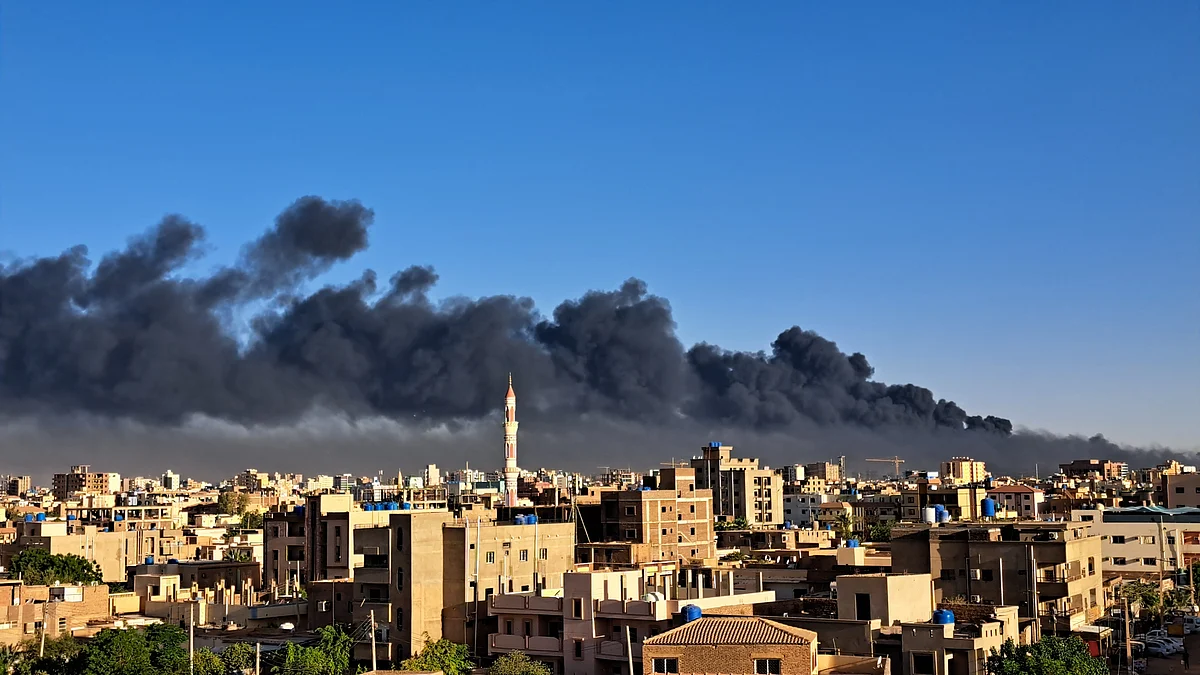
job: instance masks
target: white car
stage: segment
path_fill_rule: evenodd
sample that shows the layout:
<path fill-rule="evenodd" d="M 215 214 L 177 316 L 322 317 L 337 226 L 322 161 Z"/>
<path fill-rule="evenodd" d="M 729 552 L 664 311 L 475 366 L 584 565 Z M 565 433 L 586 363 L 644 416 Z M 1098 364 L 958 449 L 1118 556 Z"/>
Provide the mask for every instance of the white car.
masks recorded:
<path fill-rule="evenodd" d="M 1153 656 L 1162 657 L 1169 657 L 1175 654 L 1175 648 L 1173 644 L 1161 640 L 1153 639 L 1149 639 L 1145 641 L 1147 653 Z"/>

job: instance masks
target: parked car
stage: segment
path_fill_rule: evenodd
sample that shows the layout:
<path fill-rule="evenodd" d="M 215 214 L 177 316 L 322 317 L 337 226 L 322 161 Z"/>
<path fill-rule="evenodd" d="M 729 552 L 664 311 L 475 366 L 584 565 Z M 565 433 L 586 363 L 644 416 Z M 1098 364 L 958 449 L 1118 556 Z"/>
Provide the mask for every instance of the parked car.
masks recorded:
<path fill-rule="evenodd" d="M 1153 656 L 1165 658 L 1175 654 L 1175 649 L 1173 645 L 1164 641 L 1154 639 L 1150 639 L 1145 641 L 1147 653 Z"/>

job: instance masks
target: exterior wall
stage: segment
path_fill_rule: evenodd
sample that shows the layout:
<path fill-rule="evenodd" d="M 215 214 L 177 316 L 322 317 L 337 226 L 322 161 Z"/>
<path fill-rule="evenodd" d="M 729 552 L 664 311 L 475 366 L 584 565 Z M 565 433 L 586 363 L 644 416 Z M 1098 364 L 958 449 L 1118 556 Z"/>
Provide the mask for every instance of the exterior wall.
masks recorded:
<path fill-rule="evenodd" d="M 768 658 L 781 659 L 781 672 L 788 675 L 815 673 L 816 657 L 816 641 L 806 645 L 769 645 L 765 644 L 747 645 L 668 645 L 648 644 L 643 647 L 643 675 L 653 675 L 653 658 L 678 658 L 678 675 L 721 673 L 754 673 L 754 660 Z"/>
<path fill-rule="evenodd" d="M 1109 510 L 1072 510 L 1071 521 L 1090 523 L 1092 533 L 1100 537 L 1104 573 L 1146 575 L 1168 574 L 1181 569 L 1186 569 L 1191 562 L 1200 560 L 1200 518 L 1193 517 L 1196 523 L 1167 518 L 1160 524 L 1159 519 L 1151 515 L 1144 516 L 1146 520 L 1135 520 L 1133 516 L 1121 516 Z"/>
<path fill-rule="evenodd" d="M 50 601 L 51 588 L 44 586 L 23 586 L 18 583 L 0 584 L 0 609 L 4 613 L 0 619 L 0 644 L 14 645 L 39 635 L 44 616 L 47 637 L 53 637 L 88 627 L 88 621 L 107 619 L 110 615 L 108 590 L 106 585 L 88 586 L 60 587 L 55 591 L 67 597 L 67 601 Z"/>
<path fill-rule="evenodd" d="M 783 498 L 784 510 L 784 519 L 800 526 L 807 526 L 816 523 L 821 504 L 825 504 L 835 499 L 834 495 L 809 493 L 788 494 Z"/>
<path fill-rule="evenodd" d="M 1039 519 L 1043 513 L 1041 507 L 1045 499 L 1044 491 L 1022 486 L 1005 486 L 988 490 L 986 496 L 996 501 L 999 509 L 1014 512 L 1017 518 L 1024 519 Z"/>
<path fill-rule="evenodd" d="M 645 548 L 650 560 L 681 560 L 691 558 L 711 558 L 715 556 L 710 490 L 681 489 L 695 484 L 694 480 L 678 489 L 642 490 L 627 490 L 601 493 L 601 526 L 605 541 L 627 543 Z M 646 556 L 641 555 L 629 562 L 642 562 Z"/>
<path fill-rule="evenodd" d="M 697 488 L 713 490 L 714 511 L 716 515 L 731 518 L 743 517 L 753 526 L 776 526 L 783 523 L 783 479 L 768 469 L 759 467 L 758 459 L 751 458 L 733 458 L 733 446 L 712 444 L 702 447 L 702 455 L 692 458 L 691 465 L 695 472 Z"/>
<path fill-rule="evenodd" d="M 125 582 L 127 567 L 144 562 L 146 556 L 159 556 L 162 552 L 159 545 L 162 538 L 167 532 L 156 530 L 145 530 L 114 532 L 102 532 L 93 526 L 78 528 L 75 533 L 67 533 L 66 521 L 46 521 L 42 523 L 18 523 L 18 536 L 15 542 L 0 545 L 0 565 L 8 567 L 16 554 L 27 548 L 41 548 L 52 554 L 75 554 L 98 563 L 104 582 Z"/>
<path fill-rule="evenodd" d="M 305 521 L 303 513 L 270 513 L 265 520 L 263 529 L 264 547 L 263 582 L 265 586 L 274 586 L 285 587 L 298 581 L 302 583 L 307 580 L 307 564 L 305 558 Z"/>
<path fill-rule="evenodd" d="M 986 655 L 993 649 L 998 649 L 1004 641 L 1000 623 L 985 623 L 980 628 L 978 637 L 956 636 L 954 624 L 914 624 L 903 624 L 902 641 L 902 672 L 908 675 L 986 675 Z M 924 662 L 918 669 L 918 660 L 925 656 Z M 934 667 L 931 673 L 925 664 L 929 664 Z"/>
<path fill-rule="evenodd" d="M 1164 498 L 1167 508 L 1190 507 L 1200 507 L 1200 473 L 1186 473 L 1188 474 L 1166 475 L 1162 476 Z"/>
<path fill-rule="evenodd" d="M 954 457 L 950 461 L 941 463 L 940 477 L 946 482 L 957 484 L 967 484 L 984 482 L 987 474 L 985 462 L 976 460 L 966 457 Z"/>
<path fill-rule="evenodd" d="M 899 623 L 926 622 L 931 619 L 933 610 L 932 597 L 932 580 L 930 574 L 891 575 L 876 574 L 872 575 L 845 575 L 837 577 L 838 591 L 838 619 L 866 621 L 877 617 L 885 627 Z M 870 608 L 866 616 L 859 616 L 857 604 L 859 594 L 870 595 Z"/>

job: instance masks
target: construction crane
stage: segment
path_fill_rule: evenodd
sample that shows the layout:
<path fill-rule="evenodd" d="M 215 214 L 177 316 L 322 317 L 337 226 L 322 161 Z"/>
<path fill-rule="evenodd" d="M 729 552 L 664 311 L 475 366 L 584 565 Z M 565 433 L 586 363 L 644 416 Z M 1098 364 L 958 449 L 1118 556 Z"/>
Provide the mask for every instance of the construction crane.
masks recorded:
<path fill-rule="evenodd" d="M 867 462 L 884 462 L 894 464 L 894 477 L 898 479 L 900 476 L 900 465 L 906 461 L 898 456 L 884 459 L 882 458 L 874 458 L 866 459 Z"/>

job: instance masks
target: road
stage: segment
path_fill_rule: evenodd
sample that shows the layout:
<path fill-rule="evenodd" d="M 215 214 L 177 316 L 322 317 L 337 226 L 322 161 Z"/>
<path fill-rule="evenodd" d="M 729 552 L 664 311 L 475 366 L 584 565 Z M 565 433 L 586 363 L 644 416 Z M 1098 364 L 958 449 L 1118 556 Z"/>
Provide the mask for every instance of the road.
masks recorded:
<path fill-rule="evenodd" d="M 1191 669 L 1185 672 L 1179 655 L 1166 658 L 1147 657 L 1147 666 L 1146 675 L 1177 675 L 1181 673 L 1190 672 L 1200 675 L 1200 632 L 1184 637 L 1185 646 L 1191 657 Z"/>

